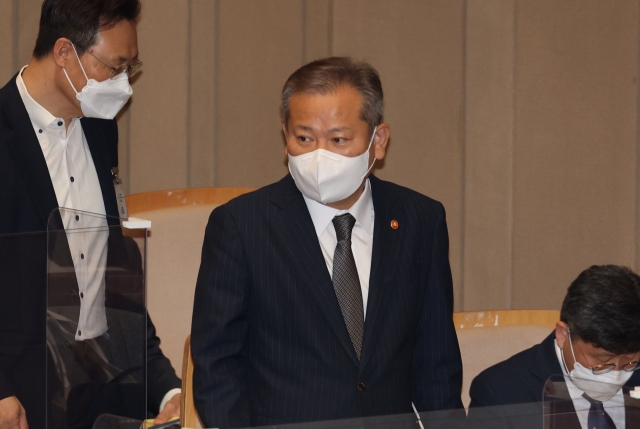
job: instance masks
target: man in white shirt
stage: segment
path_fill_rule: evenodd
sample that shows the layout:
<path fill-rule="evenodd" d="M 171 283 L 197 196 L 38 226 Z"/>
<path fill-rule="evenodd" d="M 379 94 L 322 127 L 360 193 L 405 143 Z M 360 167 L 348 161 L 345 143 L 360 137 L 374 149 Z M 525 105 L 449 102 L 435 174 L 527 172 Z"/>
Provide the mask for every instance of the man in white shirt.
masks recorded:
<path fill-rule="evenodd" d="M 515 404 L 541 403 L 545 391 L 547 396 L 547 414 L 553 414 L 552 427 L 572 429 L 619 429 L 640 427 L 640 401 L 628 396 L 627 391 L 640 384 L 639 360 L 640 359 L 640 277 L 627 268 L 611 265 L 592 267 L 582 272 L 572 283 L 567 292 L 555 331 L 540 344 L 522 352 L 484 371 L 473 380 L 470 391 L 471 400 L 470 417 L 488 419 L 487 413 L 506 412 L 511 406 L 512 424 L 523 428 L 522 419 L 515 425 L 519 407 L 523 413 L 527 413 L 527 406 Z M 531 427 L 541 427 L 542 407 L 533 422 Z M 560 384 L 547 380 L 555 375 Z M 479 407 L 491 407 L 484 410 Z"/>
<path fill-rule="evenodd" d="M 118 225 L 118 209 L 113 181 L 117 171 L 117 127 L 114 117 L 133 93 L 128 80 L 141 66 L 138 56 L 136 25 L 140 10 L 140 0 L 47 0 L 43 2 L 39 33 L 32 60 L 0 92 L 0 234 L 23 234 L 19 240 L 1 240 L 0 269 L 0 428 L 44 427 L 45 386 L 53 371 L 46 372 L 44 329 L 47 253 L 46 237 L 38 232 L 47 230 L 52 212 L 59 207 L 73 210 L 60 212 L 72 265 L 75 269 L 77 288 L 69 292 L 70 299 L 76 299 L 79 309 L 72 340 L 78 344 L 108 341 L 109 335 L 105 310 L 105 267 L 107 263 L 109 234 L 92 233 L 76 234 L 69 231 L 85 228 L 102 229 Z M 159 348 L 159 341 L 149 320 L 147 330 L 148 390 L 149 409 L 157 414 L 159 423 L 179 413 L 180 381 Z M 84 215 L 79 212 L 93 213 L 98 216 Z"/>

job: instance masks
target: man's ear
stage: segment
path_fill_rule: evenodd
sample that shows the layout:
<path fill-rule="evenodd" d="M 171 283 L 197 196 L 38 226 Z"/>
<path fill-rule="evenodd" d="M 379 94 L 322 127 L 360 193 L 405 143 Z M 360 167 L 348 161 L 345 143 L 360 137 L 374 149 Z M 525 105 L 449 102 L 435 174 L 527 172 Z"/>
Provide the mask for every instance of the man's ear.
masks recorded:
<path fill-rule="evenodd" d="M 381 160 L 385 157 L 386 153 L 386 149 L 390 136 L 390 126 L 385 123 L 381 123 L 377 128 L 375 134 L 373 138 L 373 145 L 374 155 L 377 160 Z"/>
<path fill-rule="evenodd" d="M 559 321 L 556 324 L 555 334 L 557 343 L 560 348 L 562 348 L 563 347 L 565 342 L 568 341 L 569 333 L 569 328 L 568 326 L 565 322 Z"/>
<path fill-rule="evenodd" d="M 72 57 L 75 57 L 74 49 L 72 44 L 70 40 L 66 38 L 59 38 L 56 42 L 53 48 L 52 53 L 54 61 L 60 68 L 66 68 L 68 64 Z"/>

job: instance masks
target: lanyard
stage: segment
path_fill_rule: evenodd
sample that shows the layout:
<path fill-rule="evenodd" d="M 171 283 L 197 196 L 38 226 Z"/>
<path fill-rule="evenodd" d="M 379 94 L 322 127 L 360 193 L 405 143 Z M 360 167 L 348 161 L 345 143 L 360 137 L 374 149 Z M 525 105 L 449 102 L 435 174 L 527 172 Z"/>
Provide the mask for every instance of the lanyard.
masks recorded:
<path fill-rule="evenodd" d="M 119 217 L 122 219 L 128 219 L 128 213 L 126 203 L 125 194 L 122 182 L 118 175 L 119 170 L 117 166 L 114 166 L 111 171 L 113 178 L 113 182 L 115 190 L 118 208 Z"/>

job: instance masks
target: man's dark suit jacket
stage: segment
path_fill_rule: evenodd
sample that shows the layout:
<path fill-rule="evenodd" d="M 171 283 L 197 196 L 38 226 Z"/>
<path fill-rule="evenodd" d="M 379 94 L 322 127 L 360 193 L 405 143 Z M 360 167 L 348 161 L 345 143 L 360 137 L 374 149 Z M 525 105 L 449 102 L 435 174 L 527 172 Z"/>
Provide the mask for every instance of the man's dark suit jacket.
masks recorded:
<path fill-rule="evenodd" d="M 47 245 L 46 232 L 50 213 L 58 207 L 57 200 L 46 162 L 31 122 L 18 91 L 15 76 L 0 92 L 0 234 L 24 234 L 13 245 L 5 237 L 0 262 L 0 399 L 15 395 L 25 407 L 30 428 L 44 428 L 45 396 L 45 328 Z M 118 218 L 118 209 L 110 169 L 117 165 L 117 121 L 83 118 L 81 122 L 97 172 L 107 215 Z M 163 396 L 171 389 L 181 385 L 169 361 L 161 352 L 153 324 L 149 320 L 147 329 L 148 393 L 148 409 L 156 413 Z"/>
<path fill-rule="evenodd" d="M 542 404 L 546 381 L 553 375 L 562 375 L 563 371 L 557 358 L 554 343 L 556 332 L 552 332 L 543 342 L 485 370 L 473 380 L 470 389 L 471 400 L 469 414 L 470 419 L 488 418 L 487 414 L 512 413 L 508 427 L 542 427 Z M 556 419 L 554 427 L 571 429 L 572 428 L 581 429 L 572 401 L 555 402 L 553 412 L 560 414 Z M 627 414 L 627 428 L 640 427 L 640 416 L 637 411 L 630 408 Z M 626 384 L 627 387 L 640 385 L 640 372 L 636 371 Z M 518 410 L 535 415 L 522 416 L 519 422 L 517 417 L 513 416 Z M 479 407 L 491 407 L 484 410 Z"/>
<path fill-rule="evenodd" d="M 412 413 L 412 401 L 419 411 L 462 408 L 460 396 L 462 369 L 458 343 L 452 320 L 453 297 L 448 252 L 448 237 L 444 209 L 441 204 L 415 192 L 374 177 L 370 178 L 375 216 L 371 272 L 362 353 L 360 362 L 351 343 L 308 209 L 291 176 L 287 175 L 281 181 L 233 200 L 212 212 L 206 231 L 195 297 L 191 345 L 194 358 L 194 397 L 197 409 L 206 427 L 241 427 L 407 413 Z M 391 228 L 392 219 L 398 222 L 398 229 Z"/>

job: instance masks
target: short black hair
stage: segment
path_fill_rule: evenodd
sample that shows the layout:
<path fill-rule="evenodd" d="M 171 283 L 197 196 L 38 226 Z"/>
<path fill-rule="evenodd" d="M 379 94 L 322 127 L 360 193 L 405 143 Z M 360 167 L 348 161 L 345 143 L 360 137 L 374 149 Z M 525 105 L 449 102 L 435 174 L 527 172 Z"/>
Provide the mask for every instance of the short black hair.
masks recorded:
<path fill-rule="evenodd" d="M 634 353 L 640 351 L 640 277 L 628 268 L 614 265 L 593 266 L 582 272 L 571 284 L 563 303 L 560 317 L 569 327 L 571 335 L 577 337 L 586 342 L 615 354 Z"/>
<path fill-rule="evenodd" d="M 348 86 L 358 91 L 362 98 L 362 105 L 359 118 L 367 123 L 371 134 L 375 127 L 381 123 L 383 118 L 383 93 L 381 81 L 378 72 L 369 64 L 365 62 L 355 61 L 349 57 L 330 57 L 317 60 L 300 67 L 287 80 L 283 88 L 281 98 L 281 117 L 287 127 L 290 116 L 289 105 L 291 96 L 297 93 L 315 93 L 324 95 L 334 93 L 341 86 Z"/>
<path fill-rule="evenodd" d="M 33 55 L 36 59 L 40 59 L 51 53 L 57 40 L 64 37 L 72 41 L 80 55 L 98 42 L 98 31 L 110 28 L 124 20 L 135 22 L 139 16 L 141 8 L 140 0 L 44 0 L 41 11 L 39 31 Z"/>

